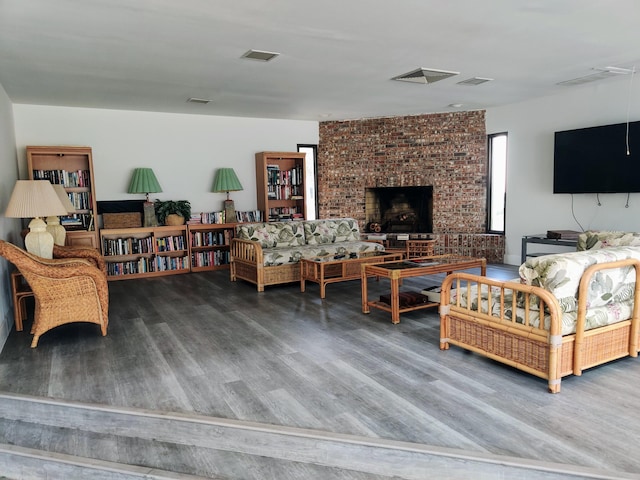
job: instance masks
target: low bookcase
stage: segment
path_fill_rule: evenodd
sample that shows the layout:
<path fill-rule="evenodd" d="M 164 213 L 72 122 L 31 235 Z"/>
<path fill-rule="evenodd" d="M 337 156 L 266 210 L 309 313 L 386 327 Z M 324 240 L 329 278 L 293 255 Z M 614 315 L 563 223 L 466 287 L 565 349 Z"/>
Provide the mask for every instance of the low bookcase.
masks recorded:
<path fill-rule="evenodd" d="M 188 232 L 190 253 L 191 271 L 196 272 L 201 271 L 223 269 L 228 269 L 230 261 L 230 244 L 234 234 L 235 223 L 226 223 L 222 224 L 196 224 L 188 225 Z"/>
<path fill-rule="evenodd" d="M 189 245 L 187 239 L 187 226 L 171 226 L 113 229 L 100 229 L 100 238 L 101 250 L 107 264 L 108 280 L 116 280 L 186 273 L 190 272 L 189 251 Z"/>

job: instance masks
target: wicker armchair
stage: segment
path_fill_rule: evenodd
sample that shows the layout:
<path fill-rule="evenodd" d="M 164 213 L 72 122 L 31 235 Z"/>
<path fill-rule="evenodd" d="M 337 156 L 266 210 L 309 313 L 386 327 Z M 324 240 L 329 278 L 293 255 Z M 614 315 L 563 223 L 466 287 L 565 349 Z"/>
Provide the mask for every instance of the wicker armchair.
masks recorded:
<path fill-rule="evenodd" d="M 39 339 L 42 334 L 60 325 L 77 322 L 88 322 L 100 325 L 102 335 L 106 336 L 108 323 L 108 289 L 106 275 L 89 260 L 81 258 L 69 258 L 48 260 L 31 254 L 10 243 L 0 240 L 0 255 L 15 265 L 25 278 L 34 292 L 35 300 L 35 316 L 32 329 L 33 337 L 31 348 L 36 347 Z"/>

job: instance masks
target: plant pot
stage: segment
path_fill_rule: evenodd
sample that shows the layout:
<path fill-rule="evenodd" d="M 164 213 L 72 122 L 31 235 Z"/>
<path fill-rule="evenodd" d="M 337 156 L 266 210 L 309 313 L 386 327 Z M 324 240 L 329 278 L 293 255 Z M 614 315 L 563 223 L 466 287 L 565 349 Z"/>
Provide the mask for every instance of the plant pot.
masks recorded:
<path fill-rule="evenodd" d="M 168 226 L 175 226 L 182 225 L 186 222 L 185 221 L 184 217 L 181 216 L 176 214 L 170 214 L 166 216 L 165 223 Z"/>

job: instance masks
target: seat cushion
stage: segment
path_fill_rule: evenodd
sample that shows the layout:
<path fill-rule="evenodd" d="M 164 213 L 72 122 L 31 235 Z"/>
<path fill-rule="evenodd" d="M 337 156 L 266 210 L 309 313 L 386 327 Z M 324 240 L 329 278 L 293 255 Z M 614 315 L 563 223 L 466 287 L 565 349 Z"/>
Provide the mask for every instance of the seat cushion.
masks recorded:
<path fill-rule="evenodd" d="M 380 251 L 384 251 L 384 247 L 381 244 L 373 242 L 356 241 L 352 242 L 340 242 L 331 244 L 298 246 L 288 247 L 277 247 L 263 250 L 263 255 L 264 267 L 298 263 L 301 258 L 311 258 L 319 256 L 332 255 L 348 255 L 353 252 L 358 253 L 363 253 Z"/>

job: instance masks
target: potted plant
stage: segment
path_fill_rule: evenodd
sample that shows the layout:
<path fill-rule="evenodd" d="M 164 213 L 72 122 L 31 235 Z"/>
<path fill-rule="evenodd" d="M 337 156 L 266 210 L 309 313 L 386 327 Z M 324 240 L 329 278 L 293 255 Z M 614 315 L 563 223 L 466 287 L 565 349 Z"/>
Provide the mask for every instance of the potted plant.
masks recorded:
<path fill-rule="evenodd" d="M 155 200 L 155 211 L 159 223 L 166 225 L 180 225 L 184 224 L 186 220 L 190 218 L 191 214 L 191 206 L 189 201 L 185 200 L 174 201 L 170 200 L 167 201 Z"/>

